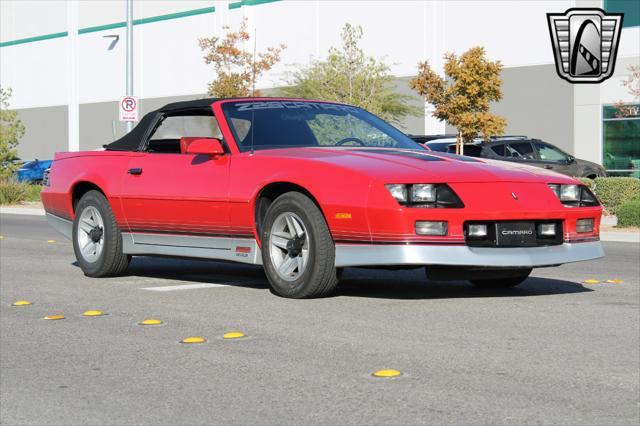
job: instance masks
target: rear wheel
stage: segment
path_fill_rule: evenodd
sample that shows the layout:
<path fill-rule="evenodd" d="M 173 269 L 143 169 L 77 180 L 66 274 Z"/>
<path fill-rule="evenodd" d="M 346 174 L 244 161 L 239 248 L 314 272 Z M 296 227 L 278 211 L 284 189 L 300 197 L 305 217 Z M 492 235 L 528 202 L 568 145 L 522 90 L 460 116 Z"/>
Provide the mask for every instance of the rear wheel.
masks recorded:
<path fill-rule="evenodd" d="M 514 287 L 520 284 L 526 280 L 531 273 L 532 269 L 528 269 L 523 271 L 517 275 L 510 277 L 497 278 L 493 279 L 470 280 L 471 283 L 478 287 L 483 288 L 505 288 Z"/>
<path fill-rule="evenodd" d="M 335 247 L 322 213 L 312 200 L 298 192 L 289 192 L 280 196 L 272 203 L 267 211 L 262 228 L 262 259 L 266 274 L 274 292 L 280 296 L 292 298 L 308 298 L 323 297 L 332 293 L 339 281 L 335 265 Z"/>
<path fill-rule="evenodd" d="M 73 243 L 75 255 L 79 265 L 86 276 L 95 277 L 102 277 L 120 275 L 127 269 L 130 258 L 122 252 L 122 238 L 121 233 L 107 199 L 101 192 L 93 190 L 83 195 L 76 207 L 73 225 Z"/>

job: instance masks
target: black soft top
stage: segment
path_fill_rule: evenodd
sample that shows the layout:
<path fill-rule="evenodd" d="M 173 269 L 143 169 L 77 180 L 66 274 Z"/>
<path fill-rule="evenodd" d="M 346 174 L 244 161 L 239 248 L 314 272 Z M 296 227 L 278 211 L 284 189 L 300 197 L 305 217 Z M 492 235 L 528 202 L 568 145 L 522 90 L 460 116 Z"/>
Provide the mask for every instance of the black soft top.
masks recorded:
<path fill-rule="evenodd" d="M 176 114 L 181 114 L 185 112 L 194 113 L 194 115 L 213 115 L 211 108 L 211 104 L 219 99 L 215 98 L 205 98 L 201 99 L 178 102 L 168 104 L 157 110 L 151 112 L 143 116 L 139 123 L 130 132 L 119 139 L 111 143 L 103 146 L 106 150 L 123 151 L 137 151 L 141 145 L 160 123 L 162 118 Z"/>

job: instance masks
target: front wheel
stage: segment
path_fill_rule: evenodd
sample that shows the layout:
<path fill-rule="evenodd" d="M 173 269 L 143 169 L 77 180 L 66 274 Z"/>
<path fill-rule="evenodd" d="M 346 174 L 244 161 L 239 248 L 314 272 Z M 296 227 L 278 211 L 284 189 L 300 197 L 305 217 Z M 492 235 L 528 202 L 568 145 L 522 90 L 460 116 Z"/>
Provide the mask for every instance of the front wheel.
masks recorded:
<path fill-rule="evenodd" d="M 507 288 L 514 287 L 520 284 L 526 280 L 531 273 L 532 269 L 528 269 L 521 272 L 517 275 L 510 277 L 497 278 L 493 279 L 488 279 L 470 280 L 471 283 L 478 287 L 483 288 Z"/>
<path fill-rule="evenodd" d="M 274 292 L 281 296 L 291 298 L 308 298 L 325 297 L 333 292 L 338 282 L 338 277 L 335 265 L 335 247 L 325 220 L 319 208 L 306 196 L 298 192 L 288 192 L 277 198 L 271 205 L 266 214 L 262 228 L 262 258 L 267 277 Z"/>
<path fill-rule="evenodd" d="M 79 266 L 87 277 L 102 277 L 120 275 L 127 269 L 130 257 L 123 253 L 121 233 L 107 199 L 101 192 L 93 190 L 83 195 L 76 207 L 73 225 L 73 242 L 74 250 Z"/>

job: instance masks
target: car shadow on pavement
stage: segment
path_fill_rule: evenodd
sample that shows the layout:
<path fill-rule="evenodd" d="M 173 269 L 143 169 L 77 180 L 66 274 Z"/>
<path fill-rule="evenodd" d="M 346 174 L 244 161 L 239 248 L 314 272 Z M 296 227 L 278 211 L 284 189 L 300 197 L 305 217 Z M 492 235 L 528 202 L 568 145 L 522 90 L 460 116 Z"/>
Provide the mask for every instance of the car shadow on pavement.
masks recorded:
<path fill-rule="evenodd" d="M 481 298 L 488 297 L 521 297 L 578 293 L 594 291 L 575 282 L 557 279 L 531 277 L 517 287 L 501 289 L 480 289 L 465 281 L 440 282 L 427 280 L 423 268 L 391 271 L 359 268 L 350 268 L 345 270 L 334 297 L 351 297 L 397 299 L 407 299 Z M 261 266 L 241 264 L 231 262 L 146 256 L 135 256 L 124 275 L 114 279 L 119 282 L 124 278 L 130 277 L 172 280 L 179 282 L 223 284 L 231 286 L 269 290 L 269 284 Z M 77 261 L 72 264 L 78 268 Z"/>
<path fill-rule="evenodd" d="M 181 282 L 219 284 L 260 289 L 269 289 L 269 284 L 264 274 L 263 268 L 259 266 L 239 264 L 232 262 L 188 259 L 169 257 L 142 256 L 134 256 L 126 271 L 122 276 L 111 279 L 120 282 L 126 282 L 126 277 L 150 278 L 154 279 L 173 280 Z M 79 267 L 78 262 L 72 262 L 74 266 Z"/>
<path fill-rule="evenodd" d="M 522 297 L 569 294 L 594 291 L 578 283 L 564 280 L 534 277 L 529 278 L 517 287 L 492 289 L 486 288 L 479 288 L 465 281 L 428 281 L 422 272 L 420 276 L 408 277 L 402 277 L 398 279 L 386 279 L 382 277 L 368 278 L 345 276 L 339 286 L 337 296 L 371 298 L 402 299 L 439 299 L 503 297 Z"/>

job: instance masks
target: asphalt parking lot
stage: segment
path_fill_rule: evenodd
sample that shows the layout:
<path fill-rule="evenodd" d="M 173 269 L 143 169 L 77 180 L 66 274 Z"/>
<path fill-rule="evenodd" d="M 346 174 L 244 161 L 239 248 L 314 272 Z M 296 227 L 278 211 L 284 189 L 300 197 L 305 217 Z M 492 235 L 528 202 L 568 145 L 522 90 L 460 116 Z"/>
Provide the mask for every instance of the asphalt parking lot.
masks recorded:
<path fill-rule="evenodd" d="M 539 270 L 518 289 L 481 291 L 463 282 L 447 283 L 426 282 L 423 270 L 394 272 L 358 269 L 347 270 L 336 297 L 318 300 L 288 300 L 271 295 L 261 268 L 226 263 L 152 258 L 135 258 L 128 276 L 108 279 L 87 279 L 75 265 L 71 243 L 47 226 L 44 218 L 2 214 L 0 222 L 0 424 L 16 424 L 394 424 L 638 424 L 640 395 L 639 246 L 632 243 L 605 243 L 606 259 Z M 403 375 L 393 378 L 375 378 L 371 374 L 379 369 L 398 369 Z M 204 336 L 206 343 L 186 345 L 178 342 L 188 336 Z M 142 326 L 137 323 L 146 318 L 160 318 L 162 326 Z M 242 331 L 247 337 L 230 340 L 221 337 L 229 331 Z M 85 310 L 102 310 L 106 315 L 95 317 L 82 316 Z M 13 307 L 13 302 L 24 299 L 33 302 L 31 306 Z M 46 321 L 43 316 L 63 314 L 64 320 Z M 599 280 L 599 284 L 582 284 L 587 279 Z"/>

